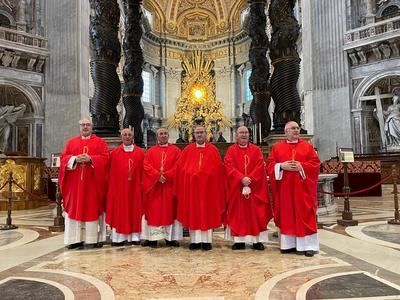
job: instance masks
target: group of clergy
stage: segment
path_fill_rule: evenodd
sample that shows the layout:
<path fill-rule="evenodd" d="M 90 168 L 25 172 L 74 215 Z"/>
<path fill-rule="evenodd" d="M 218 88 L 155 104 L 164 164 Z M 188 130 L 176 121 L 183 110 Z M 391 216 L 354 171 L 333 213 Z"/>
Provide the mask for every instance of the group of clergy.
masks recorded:
<path fill-rule="evenodd" d="M 189 249 L 212 250 L 213 229 L 225 226 L 225 239 L 233 241 L 232 250 L 244 249 L 248 243 L 256 250 L 263 250 L 268 239 L 267 226 L 272 216 L 279 230 L 281 253 L 295 252 L 312 257 L 319 249 L 316 219 L 318 174 L 320 161 L 311 144 L 300 139 L 300 128 L 296 122 L 288 122 L 285 127 L 286 140 L 274 145 L 265 163 L 259 147 L 249 142 L 249 130 L 241 125 L 236 132 L 236 143 L 229 147 L 223 161 L 216 147 L 207 141 L 205 126 L 197 125 L 194 130 L 194 142 L 185 147 L 183 151 L 168 142 L 170 136 L 164 127 L 157 130 L 157 144 L 146 151 L 134 144 L 134 135 L 131 129 L 122 129 L 121 134 L 122 144 L 110 152 L 104 140 L 92 133 L 93 124 L 90 118 L 81 118 L 80 123 L 80 135 L 69 140 L 61 156 L 59 182 L 65 213 L 65 233 L 64 242 L 67 248 L 101 248 L 106 238 L 106 223 L 111 229 L 112 246 L 120 246 L 128 244 L 157 247 L 160 240 L 165 240 L 167 246 L 178 247 L 183 237 L 183 226 L 189 230 L 190 240 Z M 269 175 L 273 199 L 273 206 L 269 199 L 267 175 Z"/>

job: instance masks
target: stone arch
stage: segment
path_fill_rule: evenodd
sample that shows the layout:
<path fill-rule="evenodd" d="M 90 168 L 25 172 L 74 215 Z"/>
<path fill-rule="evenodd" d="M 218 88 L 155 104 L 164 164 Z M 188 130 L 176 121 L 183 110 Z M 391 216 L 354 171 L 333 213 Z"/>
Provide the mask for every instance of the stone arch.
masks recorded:
<path fill-rule="evenodd" d="M 384 72 L 376 73 L 363 79 L 357 87 L 353 94 L 352 105 L 353 108 L 361 108 L 361 103 L 360 99 L 367 91 L 373 84 L 382 79 L 391 76 L 400 76 L 400 70 L 389 70 Z"/>
<path fill-rule="evenodd" d="M 225 2 L 221 0 L 213 0 L 213 2 L 216 8 L 216 11 L 212 13 L 216 15 L 216 19 L 220 22 L 224 21 L 226 18 L 227 12 L 227 8 Z M 178 13 L 179 1 L 177 0 L 171 0 L 169 4 L 167 10 L 168 21 L 170 22 L 174 22 L 178 23 L 177 19 L 179 18 Z M 192 9 L 198 10 L 200 8 L 196 7 Z"/>
<path fill-rule="evenodd" d="M 2 15 L 6 17 L 10 22 L 10 25 L 14 27 L 16 26 L 16 22 L 14 18 L 11 14 L 6 11 L 2 10 L 0 10 L 0 15 Z"/>
<path fill-rule="evenodd" d="M 160 30 L 163 30 L 164 26 L 165 28 L 166 20 L 166 15 L 165 15 L 163 10 L 157 2 L 158 1 L 150 0 L 146 0 L 148 1 L 144 1 L 144 7 L 158 16 L 161 22 L 161 26 Z"/>
<path fill-rule="evenodd" d="M 200 9 L 196 8 L 198 9 L 190 9 L 186 11 L 185 12 L 185 13 L 178 17 L 176 21 L 177 25 L 178 25 L 187 17 L 195 16 L 196 15 L 200 15 L 205 17 L 209 16 L 214 23 L 215 24 L 217 24 L 217 17 L 214 13 L 210 13 L 210 12 L 204 9 Z"/>
<path fill-rule="evenodd" d="M 231 27 L 231 31 L 235 30 L 234 29 L 235 20 L 239 15 L 239 19 L 240 17 L 241 11 L 246 7 L 248 6 L 248 2 L 245 0 L 239 0 L 241 1 L 236 1 L 234 5 L 232 7 L 228 16 L 229 23 Z"/>
<path fill-rule="evenodd" d="M 17 122 L 12 127 L 11 135 L 7 138 L 7 145 L 5 148 L 7 152 L 16 153 L 19 155 L 26 155 L 40 157 L 42 154 L 44 122 L 44 108 L 41 100 L 35 89 L 23 83 L 8 79 L 0 78 L 0 86 L 15 90 L 23 96 L 23 100 L 19 95 L 13 95 L 8 100 L 7 98 L 5 103 L 17 101 L 15 104 L 24 103 L 28 105 L 23 116 L 17 120 Z"/>
<path fill-rule="evenodd" d="M 42 102 L 39 96 L 33 88 L 29 86 L 16 81 L 2 78 L 0 78 L 0 85 L 4 85 L 16 88 L 24 94 L 30 102 L 31 106 L 32 104 L 33 113 L 35 117 L 44 118 L 44 111 L 43 107 Z"/>
<path fill-rule="evenodd" d="M 393 6 L 397 6 L 400 10 L 400 0 L 392 0 L 387 3 L 383 4 L 378 10 L 376 13 L 376 17 L 379 18 L 381 18 L 383 13 L 388 7 Z"/>

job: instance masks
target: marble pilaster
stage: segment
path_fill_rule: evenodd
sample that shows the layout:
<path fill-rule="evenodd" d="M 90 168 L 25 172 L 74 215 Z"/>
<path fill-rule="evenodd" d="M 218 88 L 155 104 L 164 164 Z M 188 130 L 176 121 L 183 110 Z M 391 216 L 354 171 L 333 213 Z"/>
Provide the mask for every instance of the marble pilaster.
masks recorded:
<path fill-rule="evenodd" d="M 350 116 L 350 103 L 348 63 L 344 56 L 343 49 L 343 37 L 346 24 L 345 10 L 346 0 L 340 0 L 334 1 L 326 0 L 320 1 L 302 1 L 303 27 L 309 30 L 302 30 L 303 48 L 303 59 L 305 122 L 305 126 L 309 133 L 315 135 L 314 143 L 322 160 L 330 158 L 336 152 L 336 143 L 343 146 L 351 146 L 351 134 L 343 134 L 351 129 Z"/>
<path fill-rule="evenodd" d="M 78 133 L 79 128 L 78 121 L 82 115 L 89 115 L 89 1 L 79 1 L 62 0 L 58 1 L 46 1 L 46 19 L 47 27 L 52 29 L 48 31 L 50 55 L 49 61 L 46 65 L 46 71 L 47 75 L 45 115 L 46 115 L 44 137 L 46 142 L 44 146 L 44 155 L 49 158 L 52 153 L 57 153 L 61 151 L 64 146 L 66 139 Z"/>

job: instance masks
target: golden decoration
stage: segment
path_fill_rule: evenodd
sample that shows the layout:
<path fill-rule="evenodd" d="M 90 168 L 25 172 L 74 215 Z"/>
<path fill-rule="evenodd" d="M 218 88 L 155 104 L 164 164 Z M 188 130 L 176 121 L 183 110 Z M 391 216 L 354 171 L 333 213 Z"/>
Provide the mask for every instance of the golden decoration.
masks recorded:
<path fill-rule="evenodd" d="M 41 166 L 38 165 L 34 166 L 33 183 L 33 190 L 35 191 L 39 191 L 40 189 L 41 176 L 40 167 Z"/>
<path fill-rule="evenodd" d="M 17 165 L 14 160 L 8 159 L 7 159 L 4 164 L 0 166 L 0 184 L 3 185 L 7 180 L 8 182 L 9 174 L 11 171 L 13 174 L 13 178 L 21 187 L 26 188 L 26 176 L 27 166 L 25 165 Z M 15 192 L 22 192 L 22 189 L 21 189 L 14 184 L 12 186 L 12 191 Z M 0 192 L 8 191 L 8 187 L 6 187 Z"/>
<path fill-rule="evenodd" d="M 192 141 L 192 132 L 196 123 L 201 123 L 205 125 L 208 141 L 212 138 L 216 139 L 218 132 L 227 127 L 231 128 L 231 121 L 222 113 L 223 105 L 221 102 L 216 100 L 215 93 L 215 80 L 213 68 L 214 64 L 213 60 L 206 57 L 201 51 L 197 50 L 191 55 L 184 58 L 182 65 L 184 72 L 182 79 L 182 92 L 181 96 L 177 101 L 177 106 L 175 114 L 170 117 L 167 123 L 169 128 L 177 128 L 185 141 Z"/>

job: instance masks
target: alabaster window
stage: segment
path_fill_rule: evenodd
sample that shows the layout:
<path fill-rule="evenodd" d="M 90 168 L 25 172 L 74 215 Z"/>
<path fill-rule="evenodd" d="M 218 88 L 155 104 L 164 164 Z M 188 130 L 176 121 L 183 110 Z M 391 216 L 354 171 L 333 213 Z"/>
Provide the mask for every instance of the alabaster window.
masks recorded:
<path fill-rule="evenodd" d="M 144 71 L 142 72 L 143 84 L 144 82 L 143 87 L 142 101 L 146 103 L 151 103 L 152 101 L 152 82 L 153 76 L 152 78 L 152 73 L 148 71 Z"/>
<path fill-rule="evenodd" d="M 248 7 L 242 11 L 240 17 L 240 21 L 241 27 L 243 27 L 246 21 L 246 19 L 249 15 L 250 11 L 250 8 Z"/>
<path fill-rule="evenodd" d="M 243 73 L 243 78 L 244 94 L 243 92 L 244 98 L 244 102 L 249 101 L 251 101 L 253 98 L 250 88 L 249 83 L 249 79 L 251 75 L 252 71 L 251 69 L 245 69 Z"/>
<path fill-rule="evenodd" d="M 144 15 L 147 19 L 150 26 L 152 27 L 153 17 L 151 13 L 147 10 L 144 7 L 143 9 L 143 13 Z"/>

